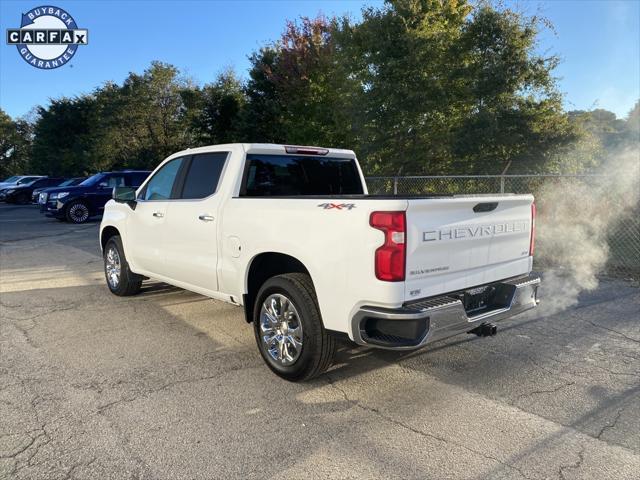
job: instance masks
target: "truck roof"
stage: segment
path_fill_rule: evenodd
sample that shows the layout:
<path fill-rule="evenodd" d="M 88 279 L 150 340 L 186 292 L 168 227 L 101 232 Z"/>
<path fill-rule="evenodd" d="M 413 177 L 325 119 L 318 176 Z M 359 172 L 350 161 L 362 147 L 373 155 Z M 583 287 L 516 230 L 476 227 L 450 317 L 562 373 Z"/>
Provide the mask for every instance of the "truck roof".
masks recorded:
<path fill-rule="evenodd" d="M 230 143 L 226 144 L 211 145 L 194 148 L 189 148 L 180 152 L 173 154 L 172 157 L 180 156 L 184 154 L 205 153 L 211 151 L 217 151 L 226 148 L 232 149 L 241 148 L 247 153 L 280 154 L 297 154 L 288 152 L 285 147 L 293 147 L 303 149 L 309 149 L 326 150 L 328 156 L 354 158 L 356 153 L 352 150 L 315 146 L 306 146 L 287 144 L 257 143 Z M 306 153 L 297 153 L 301 155 Z"/>

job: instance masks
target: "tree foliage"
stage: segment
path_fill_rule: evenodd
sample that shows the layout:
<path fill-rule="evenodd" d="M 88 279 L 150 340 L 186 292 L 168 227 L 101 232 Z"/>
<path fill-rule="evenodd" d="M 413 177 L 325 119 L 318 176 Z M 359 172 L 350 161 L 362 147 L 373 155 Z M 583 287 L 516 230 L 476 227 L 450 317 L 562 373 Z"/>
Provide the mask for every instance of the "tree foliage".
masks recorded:
<path fill-rule="evenodd" d="M 131 72 L 121 84 L 108 82 L 86 95 L 52 100 L 48 106 L 38 108 L 36 122 L 14 121 L 0 112 L 0 168 L 3 175 L 27 170 L 58 175 L 75 175 L 116 168 L 152 168 L 169 154 L 188 147 L 240 141 L 320 145 L 355 149 L 367 174 L 485 174 L 554 171 L 582 171 L 596 166 L 605 151 L 638 140 L 639 109 L 638 104 L 625 121 L 604 110 L 565 113 L 553 73 L 559 59 L 540 54 L 536 42 L 544 21 L 504 8 L 461 0 L 393 0 L 380 7 L 364 8 L 361 21 L 320 16 L 286 23 L 282 37 L 251 54 L 247 80 L 240 79 L 232 70 L 223 71 L 210 83 L 200 86 L 182 76 L 176 67 L 155 61 L 141 74 Z"/>
<path fill-rule="evenodd" d="M 30 146 L 32 137 L 31 126 L 28 122 L 21 120 L 14 121 L 0 108 L 0 179 L 7 177 L 16 173 L 28 171 L 30 167 Z"/>

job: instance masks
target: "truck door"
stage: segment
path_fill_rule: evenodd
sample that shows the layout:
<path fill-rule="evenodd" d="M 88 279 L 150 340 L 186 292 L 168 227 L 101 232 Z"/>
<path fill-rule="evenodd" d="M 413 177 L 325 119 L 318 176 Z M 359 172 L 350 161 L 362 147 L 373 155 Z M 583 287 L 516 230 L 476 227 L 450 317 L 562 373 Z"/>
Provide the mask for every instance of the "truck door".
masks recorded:
<path fill-rule="evenodd" d="M 217 267 L 218 257 L 218 213 L 221 200 L 218 190 L 222 172 L 228 156 L 229 152 L 210 152 L 191 156 L 182 176 L 178 199 L 168 205 L 164 228 L 165 236 L 163 241 L 166 267 L 172 279 L 206 291 L 214 292 L 218 291 Z"/>
<path fill-rule="evenodd" d="M 138 194 L 136 209 L 129 214 L 127 220 L 128 237 L 132 239 L 127 244 L 127 254 L 134 267 L 150 273 L 161 275 L 166 274 L 163 248 L 164 244 L 166 215 L 168 205 L 176 195 L 174 189 L 178 176 L 184 161 L 184 157 L 171 160 L 163 165 L 153 176 Z"/>

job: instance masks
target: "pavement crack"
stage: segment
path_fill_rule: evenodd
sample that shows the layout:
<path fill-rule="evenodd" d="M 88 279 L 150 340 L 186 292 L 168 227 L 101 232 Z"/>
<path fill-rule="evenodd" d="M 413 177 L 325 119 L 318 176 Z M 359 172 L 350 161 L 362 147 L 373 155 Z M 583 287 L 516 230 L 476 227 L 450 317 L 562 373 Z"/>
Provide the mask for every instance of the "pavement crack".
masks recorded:
<path fill-rule="evenodd" d="M 588 323 L 597 328 L 603 329 L 609 331 L 618 335 L 630 341 L 640 344 L 640 339 L 637 339 L 630 336 L 624 333 L 619 331 L 602 325 L 589 320 L 587 320 Z"/>
<path fill-rule="evenodd" d="M 145 398 L 158 392 L 166 390 L 178 385 L 201 382 L 216 379 L 233 372 L 240 370 L 246 370 L 252 368 L 261 368 L 261 366 L 252 367 L 252 366 L 239 365 L 239 366 L 227 368 L 226 370 L 217 373 L 213 375 L 182 380 L 178 380 L 166 383 L 156 388 L 154 388 L 137 393 L 130 397 L 112 401 L 101 406 L 96 410 L 95 414 L 103 414 L 105 410 L 107 410 L 119 404 L 130 403 L 142 398 Z"/>
<path fill-rule="evenodd" d="M 65 311 L 72 310 L 77 308 L 77 304 L 73 303 L 73 304 L 50 309 L 38 314 L 33 315 L 28 317 L 20 317 L 22 318 L 7 316 L 5 314 L 5 318 L 9 319 L 9 320 L 22 322 L 31 321 L 44 316 L 48 316 L 55 313 Z"/>
<path fill-rule="evenodd" d="M 572 464 L 565 465 L 561 465 L 558 469 L 558 477 L 562 480 L 566 480 L 565 473 L 566 470 L 575 470 L 579 468 L 583 464 L 584 460 L 585 447 L 583 445 L 578 453 L 578 460 Z"/>
<path fill-rule="evenodd" d="M 66 472 L 64 478 L 63 476 L 63 480 L 70 480 L 74 478 L 75 476 L 75 471 L 79 468 L 84 467 L 88 467 L 92 464 L 97 460 L 97 457 L 93 457 L 92 459 L 87 462 L 80 462 L 75 464 Z"/>
<path fill-rule="evenodd" d="M 536 390 L 518 395 L 515 401 L 516 402 L 521 399 L 535 395 L 556 393 L 561 390 L 565 388 L 576 384 L 575 380 L 574 381 L 566 382 L 554 388 L 550 389 L 542 389 Z"/>
<path fill-rule="evenodd" d="M 0 459 L 4 459 L 15 458 L 29 449 L 36 441 L 39 438 L 44 434 L 42 433 L 34 436 L 30 436 L 30 441 L 26 444 L 20 447 L 12 453 L 5 455 L 0 455 Z"/>
<path fill-rule="evenodd" d="M 355 407 L 367 412 L 372 413 L 387 422 L 423 437 L 433 439 L 448 445 L 454 445 L 476 455 L 495 462 L 516 472 L 522 477 L 526 479 L 530 478 L 519 468 L 490 455 L 483 451 L 476 450 L 456 441 L 418 429 L 414 427 L 387 415 L 378 409 L 361 403 L 356 400 L 350 399 L 345 390 L 339 387 L 329 375 L 325 374 L 329 386 L 333 388 L 341 394 L 346 401 Z"/>
<path fill-rule="evenodd" d="M 617 412 L 612 422 L 607 424 L 603 426 L 595 437 L 600 441 L 601 437 L 607 430 L 615 428 L 620 418 L 623 411 L 624 411 L 625 407 L 621 407 Z"/>

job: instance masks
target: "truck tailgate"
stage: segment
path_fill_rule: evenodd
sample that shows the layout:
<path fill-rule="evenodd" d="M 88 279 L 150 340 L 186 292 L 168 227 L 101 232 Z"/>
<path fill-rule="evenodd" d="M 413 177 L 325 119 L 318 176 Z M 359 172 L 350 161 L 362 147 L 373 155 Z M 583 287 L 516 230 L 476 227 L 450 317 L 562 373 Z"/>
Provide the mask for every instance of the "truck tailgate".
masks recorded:
<path fill-rule="evenodd" d="M 532 258 L 529 254 L 531 230 L 533 195 L 497 195 L 493 196 L 457 196 L 438 199 L 422 199 L 408 200 L 407 219 L 407 243 L 405 301 L 412 300 L 468 288 L 526 273 L 531 270 Z"/>

